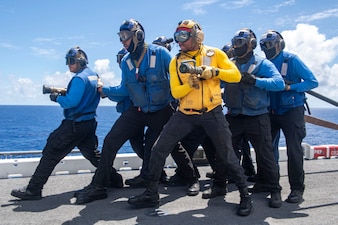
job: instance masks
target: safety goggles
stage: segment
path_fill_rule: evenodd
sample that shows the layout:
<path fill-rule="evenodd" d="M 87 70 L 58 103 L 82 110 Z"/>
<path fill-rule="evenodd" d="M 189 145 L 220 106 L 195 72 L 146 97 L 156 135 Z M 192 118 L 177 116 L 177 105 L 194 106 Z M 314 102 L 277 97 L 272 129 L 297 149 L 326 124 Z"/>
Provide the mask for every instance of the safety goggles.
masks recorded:
<path fill-rule="evenodd" d="M 130 39 L 134 34 L 134 33 L 133 31 L 123 30 L 118 33 L 121 43 L 123 41 L 126 41 Z"/>
<path fill-rule="evenodd" d="M 235 37 L 237 38 L 233 38 L 232 41 L 232 46 L 239 48 L 245 46 L 243 45 L 247 44 L 248 40 L 246 38 L 240 37 Z"/>
<path fill-rule="evenodd" d="M 274 40 L 268 40 L 264 39 L 266 40 L 261 40 L 260 43 L 261 50 L 263 50 L 263 51 L 271 49 L 275 47 L 276 41 Z"/>
<path fill-rule="evenodd" d="M 274 48 L 276 45 L 276 43 L 279 39 L 278 33 L 274 32 L 270 32 L 263 34 L 260 40 L 260 44 L 261 50 L 268 50 Z"/>
<path fill-rule="evenodd" d="M 191 36 L 191 31 L 183 30 L 179 30 L 174 33 L 174 38 L 176 42 L 186 42 Z"/>
<path fill-rule="evenodd" d="M 66 65 L 72 65 L 76 63 L 76 59 L 72 57 L 66 57 Z"/>

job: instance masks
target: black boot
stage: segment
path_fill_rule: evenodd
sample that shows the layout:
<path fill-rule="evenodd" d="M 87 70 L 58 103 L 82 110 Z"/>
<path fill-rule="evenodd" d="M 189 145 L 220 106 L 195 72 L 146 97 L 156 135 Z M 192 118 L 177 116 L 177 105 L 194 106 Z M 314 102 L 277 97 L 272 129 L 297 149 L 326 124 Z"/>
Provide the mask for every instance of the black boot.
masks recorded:
<path fill-rule="evenodd" d="M 39 191 L 34 192 L 29 190 L 27 186 L 17 189 L 13 189 L 11 192 L 11 195 L 15 197 L 19 198 L 23 200 L 38 200 L 42 199 L 41 190 Z"/>
<path fill-rule="evenodd" d="M 168 181 L 168 184 L 171 186 L 184 186 L 188 185 L 188 183 L 186 179 L 177 173 L 176 174 L 170 177 Z"/>
<path fill-rule="evenodd" d="M 252 210 L 252 201 L 247 188 L 241 188 L 243 189 L 239 189 L 240 193 L 240 202 L 239 206 L 237 210 L 237 215 L 242 216 L 246 216 L 250 215 L 250 214 Z"/>
<path fill-rule="evenodd" d="M 271 192 L 271 197 L 269 201 L 269 207 L 274 208 L 280 208 L 282 205 L 281 194 L 280 190 L 279 192 Z"/>
<path fill-rule="evenodd" d="M 194 181 L 189 185 L 189 187 L 187 193 L 188 196 L 195 196 L 199 194 L 200 189 L 200 185 L 198 180 Z"/>
<path fill-rule="evenodd" d="M 82 189 L 78 190 L 74 192 L 74 197 L 76 198 L 83 193 L 87 192 L 90 188 L 91 189 L 94 184 L 95 183 L 90 183 L 90 184 L 86 186 Z"/>
<path fill-rule="evenodd" d="M 128 203 L 134 206 L 142 208 L 147 208 L 158 207 L 160 203 L 159 195 L 158 190 L 158 186 L 159 182 L 157 181 L 151 181 L 148 186 L 144 193 L 140 194 L 142 195 L 133 196 L 128 199 Z"/>
<path fill-rule="evenodd" d="M 94 184 L 91 184 L 84 188 L 83 191 L 78 192 L 76 195 L 76 204 L 83 204 L 98 200 L 107 198 L 108 196 L 107 192 L 107 188 L 105 188 L 99 187 Z"/>
<path fill-rule="evenodd" d="M 122 175 L 116 172 L 116 170 L 111 173 L 109 183 L 109 187 L 116 188 L 123 188 L 123 180 Z"/>
<path fill-rule="evenodd" d="M 227 188 L 226 185 L 222 185 L 212 184 L 211 188 L 208 189 L 203 192 L 202 197 L 203 199 L 207 199 L 214 198 L 218 196 L 225 196 L 227 192 Z"/>
<path fill-rule="evenodd" d="M 287 199 L 285 200 L 289 203 L 299 203 L 303 201 L 304 201 L 303 196 L 303 192 L 305 191 L 301 190 L 292 190 Z"/>
<path fill-rule="evenodd" d="M 141 175 L 141 174 L 135 177 L 130 179 L 126 179 L 125 184 L 130 186 L 131 187 L 139 188 L 140 187 L 147 187 L 149 182 L 148 180 L 144 179 Z"/>

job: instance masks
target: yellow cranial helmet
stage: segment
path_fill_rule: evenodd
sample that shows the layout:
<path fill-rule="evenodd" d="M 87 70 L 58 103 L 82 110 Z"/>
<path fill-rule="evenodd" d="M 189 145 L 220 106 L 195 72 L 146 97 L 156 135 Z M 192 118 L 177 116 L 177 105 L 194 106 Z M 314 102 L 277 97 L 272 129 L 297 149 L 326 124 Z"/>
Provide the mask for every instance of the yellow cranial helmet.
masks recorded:
<path fill-rule="evenodd" d="M 195 38 L 195 41 L 198 43 L 202 43 L 204 39 L 204 33 L 201 28 L 201 27 L 196 21 L 192 20 L 184 20 L 179 22 L 175 33 L 174 36 L 176 42 L 183 42 L 187 40 L 191 37 Z M 179 37 L 180 34 L 179 31 L 185 31 L 189 33 L 190 31 L 190 34 L 185 37 Z"/>

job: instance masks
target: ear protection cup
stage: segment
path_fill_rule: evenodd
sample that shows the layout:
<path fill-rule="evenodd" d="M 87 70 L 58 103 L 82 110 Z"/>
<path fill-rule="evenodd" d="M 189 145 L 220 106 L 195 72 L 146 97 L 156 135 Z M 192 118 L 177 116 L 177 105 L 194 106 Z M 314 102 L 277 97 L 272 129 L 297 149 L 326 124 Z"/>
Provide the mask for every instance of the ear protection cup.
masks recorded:
<path fill-rule="evenodd" d="M 283 37 L 279 32 L 275 31 L 272 32 L 274 32 L 279 36 L 279 40 L 278 45 L 280 51 L 284 49 L 285 47 L 285 42 Z"/>
<path fill-rule="evenodd" d="M 255 49 L 257 46 L 257 39 L 255 38 L 251 38 L 250 42 L 252 49 Z"/>
<path fill-rule="evenodd" d="M 201 28 L 199 24 L 197 23 L 196 22 L 194 26 L 195 34 L 195 35 L 197 43 L 201 44 L 204 40 L 204 33 Z"/>
<path fill-rule="evenodd" d="M 131 31 L 135 31 L 134 37 L 133 37 L 136 42 L 136 43 L 144 41 L 145 36 L 144 32 L 144 28 L 143 27 L 138 21 L 134 19 L 130 19 L 130 22 L 134 23 L 133 24 L 133 29 L 132 27 Z"/>
<path fill-rule="evenodd" d="M 257 39 L 255 34 L 251 29 L 247 28 L 246 29 L 250 34 L 251 37 L 249 41 L 249 44 L 253 50 L 254 49 L 257 47 Z"/>
<path fill-rule="evenodd" d="M 280 43 L 280 47 L 282 51 L 285 47 L 285 43 L 284 39 L 281 39 Z"/>
<path fill-rule="evenodd" d="M 79 56 L 79 58 L 78 56 L 79 63 L 81 67 L 86 66 L 87 63 L 88 65 L 88 59 L 86 53 L 78 47 L 77 48 Z"/>
<path fill-rule="evenodd" d="M 145 40 L 144 39 L 144 32 L 140 29 L 139 29 L 135 31 L 135 35 L 138 42 Z"/>
<path fill-rule="evenodd" d="M 136 20 L 132 20 L 135 22 L 136 32 L 135 30 L 135 35 L 137 42 L 139 42 L 143 41 L 145 37 L 144 32 L 143 26 L 137 21 Z"/>

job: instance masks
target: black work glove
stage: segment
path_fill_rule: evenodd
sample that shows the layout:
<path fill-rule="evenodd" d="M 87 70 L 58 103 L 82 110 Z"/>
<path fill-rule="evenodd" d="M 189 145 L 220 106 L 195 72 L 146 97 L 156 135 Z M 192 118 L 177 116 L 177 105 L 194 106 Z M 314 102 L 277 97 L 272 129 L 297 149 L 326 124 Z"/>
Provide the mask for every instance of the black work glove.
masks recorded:
<path fill-rule="evenodd" d="M 50 100 L 56 102 L 57 102 L 57 97 L 61 94 L 57 93 L 51 93 L 50 96 Z"/>
<path fill-rule="evenodd" d="M 247 72 L 242 72 L 241 84 L 242 83 L 248 85 L 254 86 L 256 82 L 256 77 L 254 75 Z"/>

